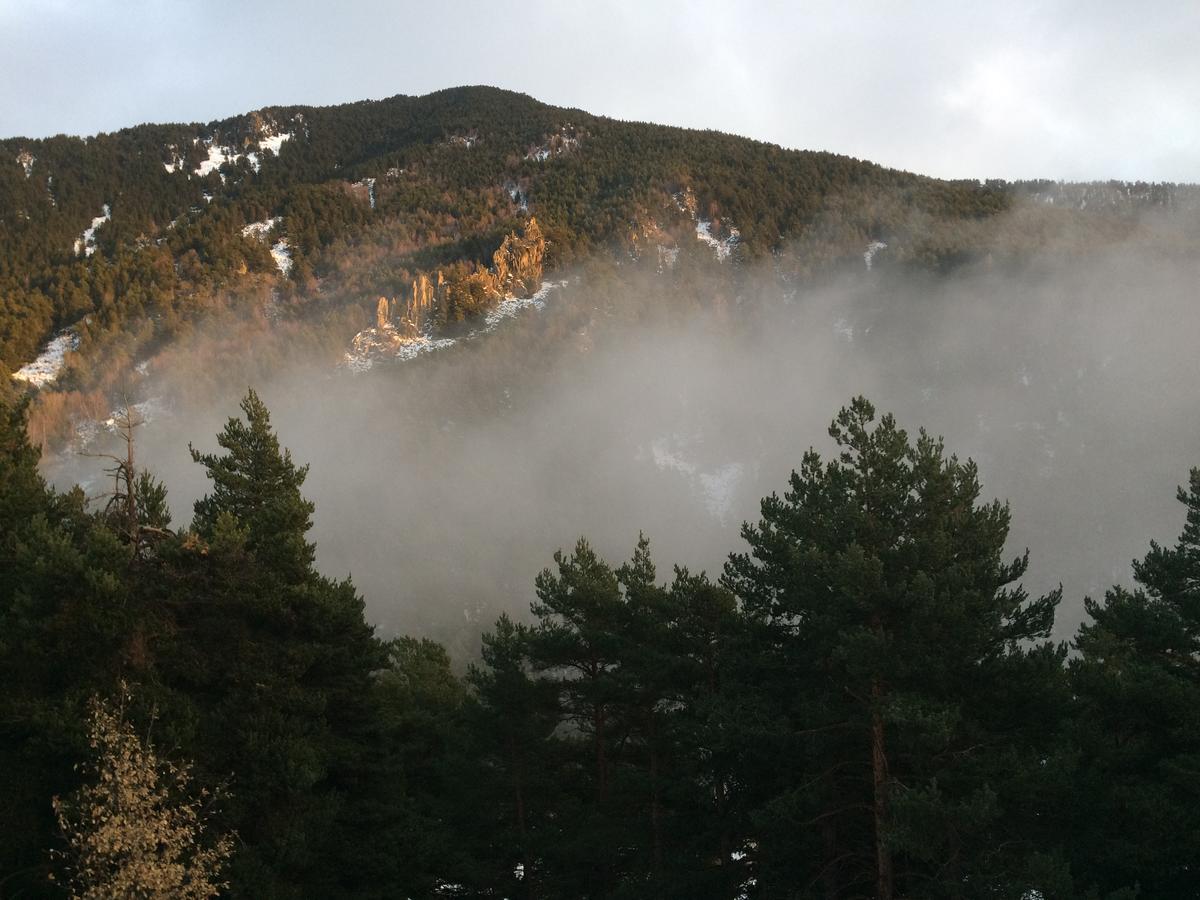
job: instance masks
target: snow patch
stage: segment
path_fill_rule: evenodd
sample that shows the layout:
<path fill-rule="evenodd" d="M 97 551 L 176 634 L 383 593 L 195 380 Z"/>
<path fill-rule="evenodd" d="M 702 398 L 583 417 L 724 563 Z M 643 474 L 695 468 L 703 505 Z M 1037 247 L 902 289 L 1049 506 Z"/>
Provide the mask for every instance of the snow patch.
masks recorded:
<path fill-rule="evenodd" d="M 167 149 L 171 156 L 171 161 L 163 164 L 165 171 L 169 174 L 184 170 L 184 161 L 178 153 L 178 148 L 174 145 L 167 145 Z"/>
<path fill-rule="evenodd" d="M 79 336 L 70 329 L 58 334 L 48 343 L 36 359 L 12 373 L 12 378 L 25 382 L 35 387 L 40 388 L 55 381 L 64 366 L 66 353 L 76 350 L 79 343 Z"/>
<path fill-rule="evenodd" d="M 523 212 L 528 212 L 528 195 L 522 192 L 516 184 L 509 183 L 504 187 L 513 202 L 517 204 L 519 209 Z"/>
<path fill-rule="evenodd" d="M 272 134 L 265 135 L 258 142 L 258 146 L 261 151 L 270 150 L 274 155 L 279 155 L 282 145 L 293 137 L 293 133 Z"/>
<path fill-rule="evenodd" d="M 33 166 L 36 160 L 34 156 L 27 151 L 22 151 L 17 155 L 16 160 L 23 168 L 24 174 L 27 179 L 31 178 Z"/>
<path fill-rule="evenodd" d="M 291 248 L 286 238 L 276 242 L 271 249 L 271 254 L 280 272 L 286 277 L 289 273 L 293 264 Z"/>
<path fill-rule="evenodd" d="M 288 275 L 293 264 L 291 248 L 286 238 L 282 238 L 273 244 L 270 251 L 278 269 L 284 276 Z M 282 217 L 277 216 L 246 225 L 241 232 L 244 237 L 252 237 L 259 240 L 267 240 L 269 233 L 282 221 Z"/>
<path fill-rule="evenodd" d="M 217 170 L 228 161 L 236 161 L 238 155 L 226 148 L 210 144 L 207 149 L 208 159 L 204 160 L 193 172 L 197 175 L 203 177 Z M 224 176 L 221 177 L 224 182 Z"/>
<path fill-rule="evenodd" d="M 102 208 L 103 212 L 101 216 L 95 217 L 92 221 L 91 226 L 83 232 L 80 238 L 74 242 L 74 252 L 77 256 L 82 250 L 86 256 L 92 256 L 96 249 L 95 232 L 100 226 L 111 219 L 111 208 L 106 203 Z"/>
<path fill-rule="evenodd" d="M 666 247 L 657 244 L 658 262 L 658 266 L 657 270 L 659 274 L 663 273 L 665 269 L 674 269 L 677 262 L 680 250 L 678 246 Z"/>
<path fill-rule="evenodd" d="M 283 144 L 293 137 L 292 133 L 274 134 L 267 132 L 257 142 L 258 152 L 250 151 L 244 154 L 238 152 L 231 147 L 218 145 L 210 138 L 203 141 L 207 146 L 208 159 L 204 160 L 193 172 L 202 178 L 216 171 L 227 162 L 235 163 L 244 156 L 255 173 L 259 172 L 261 167 L 261 153 L 268 151 L 277 156 Z M 194 143 L 199 143 L 199 139 L 195 139 Z M 174 171 L 169 167 L 167 171 Z M 220 175 L 223 182 L 224 176 Z M 183 166 L 181 161 L 178 165 Z"/>
<path fill-rule="evenodd" d="M 252 237 L 262 240 L 266 239 L 268 232 L 275 227 L 278 223 L 282 221 L 282 217 L 274 217 L 246 225 L 241 231 L 242 237 Z"/>
<path fill-rule="evenodd" d="M 482 331 L 492 331 L 505 319 L 515 316 L 524 310 L 531 309 L 542 310 L 545 306 L 545 300 L 551 291 L 564 285 L 566 282 L 546 282 L 530 298 L 518 298 L 510 296 L 501 301 L 485 318 L 485 324 Z"/>
<path fill-rule="evenodd" d="M 864 261 L 867 271 L 871 271 L 874 256 L 881 250 L 885 249 L 889 246 L 885 242 L 879 241 L 874 241 L 868 244 L 863 254 Z"/>
<path fill-rule="evenodd" d="M 557 132 L 547 135 L 541 145 L 529 149 L 523 159 L 530 161 L 544 162 L 550 158 L 575 151 L 580 146 L 580 136 L 576 131 L 574 126 L 569 123 L 560 127 Z"/>
<path fill-rule="evenodd" d="M 261 138 L 257 144 L 259 152 L 249 152 L 245 155 L 256 175 L 261 170 L 261 154 L 270 151 L 273 155 L 278 156 L 283 143 L 292 138 L 291 132 L 281 134 L 269 134 Z"/>
<path fill-rule="evenodd" d="M 739 462 L 725 463 L 706 470 L 688 458 L 687 449 L 688 441 L 678 434 L 655 439 L 649 444 L 649 458 L 660 471 L 673 471 L 685 477 L 692 485 L 710 515 L 724 523 L 732 508 L 738 487 L 745 474 L 745 465 Z M 645 452 L 639 448 L 638 458 L 645 458 Z"/>
<path fill-rule="evenodd" d="M 712 221 L 698 217 L 696 198 L 689 187 L 685 190 L 672 195 L 678 209 L 694 221 L 697 240 L 707 244 L 712 248 L 718 261 L 724 261 L 731 256 L 734 248 L 740 241 L 740 233 L 737 228 L 729 227 L 729 237 L 721 240 L 712 234 Z"/>
<path fill-rule="evenodd" d="M 730 228 L 728 237 L 724 240 L 717 239 L 711 232 L 711 221 L 702 219 L 698 219 L 695 226 L 697 239 L 707 244 L 713 248 L 717 261 L 723 261 L 730 257 L 735 246 L 740 240 L 740 232 L 735 228 Z"/>

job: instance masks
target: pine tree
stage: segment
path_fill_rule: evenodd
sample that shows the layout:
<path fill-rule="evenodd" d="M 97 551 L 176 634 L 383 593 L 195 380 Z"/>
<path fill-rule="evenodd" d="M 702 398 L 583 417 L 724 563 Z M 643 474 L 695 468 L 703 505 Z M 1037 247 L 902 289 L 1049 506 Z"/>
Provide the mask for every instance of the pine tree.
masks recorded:
<path fill-rule="evenodd" d="M 552 850 L 558 874 L 577 884 L 582 872 L 596 896 L 612 890 L 621 871 L 614 851 L 623 832 L 619 817 L 615 817 L 612 793 L 621 696 L 619 668 L 620 634 L 624 614 L 618 579 L 610 566 L 598 556 L 585 539 L 579 539 L 572 554 L 555 553 L 556 571 L 544 570 L 536 578 L 537 601 L 531 608 L 539 623 L 529 638 L 530 657 L 535 668 L 556 687 L 571 749 L 581 751 L 570 768 L 579 774 L 564 786 L 563 798 L 575 794 L 560 815 L 570 815 L 573 825 Z"/>
<path fill-rule="evenodd" d="M 791 724 L 779 740 L 801 754 L 804 764 L 765 798 L 763 821 L 781 824 L 762 852 L 800 865 L 789 877 L 826 896 L 868 892 L 882 900 L 898 895 L 961 896 L 967 882 L 976 896 L 1011 890 L 1009 870 L 1025 863 L 985 852 L 1004 814 L 983 758 L 1009 723 L 993 721 L 987 706 L 1012 667 L 1035 664 L 1053 648 L 1025 646 L 1048 636 L 1058 595 L 1032 601 L 1013 583 L 1025 571 L 1026 559 L 1002 559 L 1010 512 L 998 502 L 978 504 L 980 489 L 974 464 L 945 456 L 942 443 L 922 432 L 914 445 L 888 414 L 874 428 L 875 408 L 857 397 L 829 427 L 839 455 L 827 464 L 810 449 L 784 495 L 764 499 L 760 524 L 742 528 L 751 552 L 730 556 L 725 582 L 741 596 L 749 615 L 763 630 L 764 663 L 773 671 L 766 681 Z M 796 844 L 791 853 L 782 843 L 791 833 Z"/>
<path fill-rule="evenodd" d="M 306 540 L 315 506 L 300 494 L 309 466 L 295 466 L 288 450 L 282 449 L 270 423 L 269 411 L 252 388 L 240 404 L 246 419 L 230 418 L 217 440 L 225 455 L 205 454 L 190 447 L 193 460 L 203 465 L 213 485 L 212 493 L 196 502 L 193 529 L 206 539 L 214 534 L 221 512 L 230 515 L 247 530 L 246 548 L 278 575 L 292 582 L 302 581 L 310 571 L 315 557 L 315 547 Z"/>
<path fill-rule="evenodd" d="M 314 570 L 314 548 L 307 538 L 314 506 L 299 491 L 308 467 L 295 465 L 270 427 L 268 410 L 252 390 L 241 403 L 246 420 L 231 419 L 218 439 L 225 455 L 192 453 L 213 481 L 213 493 L 197 502 L 193 532 L 160 551 L 169 574 L 155 584 L 163 605 L 177 610 L 177 637 L 161 661 L 164 682 L 191 703 L 190 735 L 197 762 L 213 780 L 236 773 L 228 813 L 246 847 L 234 861 L 230 878 L 238 895 L 336 894 L 357 883 L 362 871 L 352 863 L 377 836 L 362 834 L 355 826 L 357 804 L 371 804 L 379 771 L 372 763 L 380 740 L 373 675 L 387 660 L 365 617 L 363 600 L 349 581 L 334 581 Z"/>
<path fill-rule="evenodd" d="M 587 737 L 593 751 L 592 782 L 597 802 L 604 802 L 609 791 L 613 735 L 610 731 L 618 700 L 619 682 L 617 677 L 619 641 L 623 612 L 618 580 L 611 567 L 600 558 L 584 538 L 579 540 L 571 556 L 556 551 L 557 572 L 546 569 L 536 579 L 537 602 L 531 608 L 540 621 L 530 647 L 535 664 L 554 678 L 561 693 L 564 711 Z"/>
<path fill-rule="evenodd" d="M 156 631 L 160 612 L 143 608 L 131 593 L 128 578 L 129 554 L 115 534 L 86 510 L 86 501 L 79 488 L 60 495 L 47 487 L 37 469 L 38 453 L 25 436 L 24 407 L 0 408 L 0 685 L 0 770 L 20 777 L 0 777 L 0 875 L 6 892 L 32 892 L 30 885 L 44 882 L 45 851 L 55 830 L 48 799 L 73 787 L 72 765 L 86 739 L 77 711 L 87 696 L 111 689 L 114 673 L 142 670 L 146 663 L 143 638 Z"/>
<path fill-rule="evenodd" d="M 477 759 L 486 774 L 482 781 L 500 811 L 494 820 L 483 821 L 488 843 L 502 847 L 497 865 L 499 878 L 510 895 L 536 896 L 541 878 L 539 849 L 545 838 L 542 832 L 555 774 L 546 770 L 551 756 L 550 738 L 558 722 L 557 688 L 553 682 L 534 678 L 529 657 L 530 629 L 502 613 L 492 632 L 482 635 L 481 664 L 470 666 L 467 678 L 477 702 L 473 724 L 477 740 Z"/>
<path fill-rule="evenodd" d="M 1153 541 L 1147 555 L 1132 566 L 1137 589 L 1112 588 L 1102 602 L 1084 601 L 1091 620 L 1081 625 L 1075 644 L 1081 655 L 1071 663 L 1071 681 L 1076 697 L 1076 737 L 1081 754 L 1081 767 L 1069 799 L 1074 815 L 1064 823 L 1076 835 L 1070 844 L 1077 878 L 1109 897 L 1110 892 L 1140 888 L 1139 896 L 1200 897 L 1197 879 L 1200 865 L 1200 721 L 1195 712 L 1200 709 L 1200 469 L 1191 469 L 1188 489 L 1178 489 L 1178 499 L 1186 508 L 1185 524 L 1176 545 L 1166 548 Z"/>

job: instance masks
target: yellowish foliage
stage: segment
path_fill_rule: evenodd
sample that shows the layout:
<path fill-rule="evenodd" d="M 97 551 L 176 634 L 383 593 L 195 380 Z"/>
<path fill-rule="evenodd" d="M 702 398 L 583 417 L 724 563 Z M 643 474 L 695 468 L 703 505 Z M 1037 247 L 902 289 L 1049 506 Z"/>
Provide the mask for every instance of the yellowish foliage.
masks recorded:
<path fill-rule="evenodd" d="M 217 896 L 228 885 L 219 878 L 234 845 L 229 834 L 206 841 L 208 791 L 191 794 L 189 770 L 159 758 L 151 745 L 142 742 L 123 715 L 128 693 L 122 684 L 122 702 L 118 706 L 94 697 L 89 706 L 89 742 L 95 756 L 85 768 L 94 778 L 68 800 L 53 799 L 54 810 L 69 848 L 66 854 L 70 870 L 69 896 L 83 900 L 107 898 L 144 898 L 148 900 L 200 900 Z"/>

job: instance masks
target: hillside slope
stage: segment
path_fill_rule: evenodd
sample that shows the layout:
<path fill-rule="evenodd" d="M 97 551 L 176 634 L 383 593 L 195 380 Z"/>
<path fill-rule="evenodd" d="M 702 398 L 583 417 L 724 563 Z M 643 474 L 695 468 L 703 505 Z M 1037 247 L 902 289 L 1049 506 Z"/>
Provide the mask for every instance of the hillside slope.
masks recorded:
<path fill-rule="evenodd" d="M 791 150 L 725 134 L 611 120 L 494 88 L 465 86 L 418 97 L 399 96 L 332 107 L 271 107 L 209 124 L 144 125 L 86 138 L 0 140 L 0 363 L 13 372 L 30 363 L 57 333 L 57 356 L 14 387 L 39 386 L 42 434 L 61 432 L 72 415 L 103 408 L 135 378 L 134 369 L 214 317 L 256 320 L 295 338 L 286 353 L 335 353 L 374 319 L 379 299 L 412 296 L 421 277 L 448 283 L 429 327 L 441 329 L 485 315 L 500 295 L 476 289 L 506 234 L 520 234 L 535 215 L 545 240 L 545 270 L 550 273 L 598 256 L 672 267 L 683 249 L 687 264 L 732 266 L 767 257 L 781 278 L 797 284 L 845 269 L 884 265 L 943 271 L 982 260 L 1003 260 L 1045 250 L 1074 253 L 1128 238 L 1149 209 L 1195 214 L 1197 190 L 1173 185 L 945 182 L 829 153 Z"/>

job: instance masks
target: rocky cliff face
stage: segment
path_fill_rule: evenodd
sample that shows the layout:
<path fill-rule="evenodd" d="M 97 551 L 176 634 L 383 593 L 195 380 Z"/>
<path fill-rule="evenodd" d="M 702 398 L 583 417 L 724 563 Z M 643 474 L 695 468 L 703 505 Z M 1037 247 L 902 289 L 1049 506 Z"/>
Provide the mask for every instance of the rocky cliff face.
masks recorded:
<path fill-rule="evenodd" d="M 489 295 L 498 299 L 510 294 L 519 297 L 528 297 L 541 286 L 546 243 L 535 218 L 531 217 L 526 225 L 523 235 L 519 237 L 512 231 L 493 255 L 493 263 L 490 273 Z"/>
<path fill-rule="evenodd" d="M 379 297 L 376 306 L 376 330 L 393 330 L 398 338 L 414 339 L 428 334 L 435 322 L 457 320 L 480 311 L 475 303 L 470 310 L 449 309 L 464 298 L 480 298 L 484 306 L 492 306 L 509 296 L 524 298 L 531 296 L 540 288 L 543 275 L 546 242 L 535 219 L 531 217 L 520 235 L 510 231 L 493 255 L 492 265 L 449 280 L 440 268 L 432 277 L 423 272 L 413 281 L 407 297 L 393 298 Z"/>

